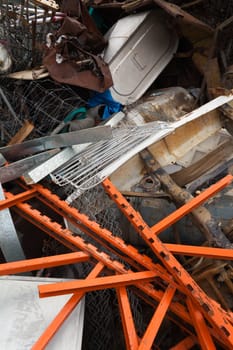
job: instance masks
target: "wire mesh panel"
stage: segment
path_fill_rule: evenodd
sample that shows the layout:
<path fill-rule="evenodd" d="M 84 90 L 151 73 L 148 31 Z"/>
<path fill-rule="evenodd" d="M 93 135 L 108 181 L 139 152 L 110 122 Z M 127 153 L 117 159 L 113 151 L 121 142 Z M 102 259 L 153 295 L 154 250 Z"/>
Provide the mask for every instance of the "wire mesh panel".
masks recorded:
<path fill-rule="evenodd" d="M 25 120 L 32 122 L 34 126 L 34 131 L 30 136 L 31 138 L 45 136 L 51 133 L 60 122 L 64 120 L 67 115 L 73 110 L 85 104 L 85 103 L 75 91 L 71 87 L 57 83 L 49 79 L 30 81 L 17 81 L 5 78 L 0 83 L 4 93 L 16 114 L 17 118 L 13 117 L 5 103 L 0 99 L 0 109 L 2 110 L 1 119 L 2 141 L 8 141 L 20 128 Z"/>
<path fill-rule="evenodd" d="M 114 324 L 115 312 L 114 303 L 112 302 L 114 297 L 114 292 L 110 290 L 104 290 L 104 291 L 88 293 L 85 298 L 86 302 L 85 318 L 83 340 L 83 350 L 107 350 L 112 349 L 116 350 L 120 348 L 118 346 L 118 337 L 116 337 L 116 329 Z"/>
<path fill-rule="evenodd" d="M 30 136 L 31 138 L 47 135 L 66 117 L 69 112 L 86 103 L 67 85 L 62 85 L 55 82 L 50 79 L 37 80 L 31 81 L 11 79 L 7 77 L 8 73 L 31 69 L 41 65 L 45 47 L 46 35 L 50 32 L 57 29 L 60 23 L 54 23 L 53 19 L 55 12 L 38 6 L 27 0 L 16 1 L 0 0 L 0 54 L 5 62 L 10 63 L 5 66 L 0 65 L 0 84 L 2 91 L 15 113 L 11 113 L 9 108 L 0 96 L 1 126 L 1 143 L 3 144 L 10 140 L 20 128 L 25 120 L 32 122 L 34 126 L 34 131 Z"/>
<path fill-rule="evenodd" d="M 62 167 L 55 171 L 52 175 L 53 181 L 60 186 L 71 185 L 75 191 L 69 197 L 66 201 L 71 202 L 85 191 L 98 185 L 108 176 L 128 159 L 129 159 L 135 154 L 145 147 L 148 147 L 143 142 L 153 143 L 152 139 L 158 135 L 158 139 L 162 135 L 166 135 L 171 129 L 167 123 L 159 122 L 153 122 L 142 126 L 136 127 L 115 129 L 113 132 L 113 139 L 106 141 L 101 141 L 94 144 L 89 147 L 81 153 L 76 155 Z"/>
<path fill-rule="evenodd" d="M 0 41 L 4 44 L 10 55 L 14 64 L 11 68 L 11 71 L 17 71 L 40 65 L 42 58 L 44 46 L 45 35 L 53 29 L 58 25 L 52 22 L 52 18 L 54 14 L 52 11 L 45 10 L 35 5 L 28 0 L 14 1 L 0 0 Z"/>

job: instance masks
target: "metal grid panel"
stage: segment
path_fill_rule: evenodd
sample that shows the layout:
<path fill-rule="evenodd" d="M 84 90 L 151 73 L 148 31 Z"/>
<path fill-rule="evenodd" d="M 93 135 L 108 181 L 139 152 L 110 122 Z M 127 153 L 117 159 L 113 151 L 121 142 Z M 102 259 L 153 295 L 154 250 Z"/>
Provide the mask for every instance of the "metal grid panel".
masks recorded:
<path fill-rule="evenodd" d="M 168 132 L 171 128 L 167 123 L 159 122 L 154 122 L 140 127 L 122 128 L 113 130 L 113 139 L 106 141 L 102 141 L 90 146 L 80 154 L 75 156 L 63 166 L 57 170 L 51 175 L 54 182 L 60 186 L 70 185 L 76 190 L 66 201 L 72 202 L 77 197 L 87 190 L 96 186 L 102 182 L 111 172 L 111 167 L 114 162 L 120 161 L 123 156 L 137 147 L 150 137 L 161 131 Z"/>

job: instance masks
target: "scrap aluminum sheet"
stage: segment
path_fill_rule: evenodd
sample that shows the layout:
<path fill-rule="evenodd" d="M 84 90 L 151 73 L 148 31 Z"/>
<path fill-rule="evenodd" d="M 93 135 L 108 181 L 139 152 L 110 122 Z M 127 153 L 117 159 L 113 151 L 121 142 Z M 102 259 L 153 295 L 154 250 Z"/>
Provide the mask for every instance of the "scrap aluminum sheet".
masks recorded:
<path fill-rule="evenodd" d="M 50 298 L 39 298 L 38 293 L 38 285 L 65 281 L 63 279 L 16 276 L 4 276 L 0 278 L 1 287 L 0 296 L 1 317 L 0 320 L 0 349 L 15 350 L 22 350 L 31 349 L 35 343 L 61 309 L 69 299 L 69 295 L 58 296 Z M 80 350 L 82 345 L 82 336 L 84 317 L 85 300 L 83 298 L 81 301 L 51 340 L 46 347 L 47 350 L 63 350 L 67 349 L 72 350 Z"/>
<path fill-rule="evenodd" d="M 119 128 L 114 131 L 112 140 L 100 142 L 87 148 L 84 152 L 75 156 L 63 166 L 51 175 L 54 182 L 60 186 L 70 185 L 76 190 L 66 200 L 70 203 L 87 190 L 94 187 L 100 183 L 122 165 L 143 149 L 160 140 L 180 127 L 192 121 L 230 101 L 233 100 L 233 95 L 228 96 L 221 96 L 213 100 L 193 111 L 187 114 L 181 120 L 171 123 L 153 122 L 142 126 L 131 128 Z"/>

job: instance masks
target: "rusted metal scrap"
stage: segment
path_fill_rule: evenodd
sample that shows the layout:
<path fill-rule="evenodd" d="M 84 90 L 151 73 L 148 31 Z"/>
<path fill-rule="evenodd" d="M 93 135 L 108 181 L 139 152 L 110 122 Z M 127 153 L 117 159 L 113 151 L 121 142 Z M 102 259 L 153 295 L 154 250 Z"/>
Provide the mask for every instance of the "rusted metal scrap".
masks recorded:
<path fill-rule="evenodd" d="M 9 160 L 17 160 L 24 156 L 29 154 L 33 154 L 51 149 L 61 148 L 75 145 L 80 143 L 84 144 L 90 142 L 96 142 L 101 141 L 105 139 L 110 139 L 113 137 L 111 127 L 109 126 L 97 126 L 97 127 L 70 132 L 38 138 L 20 143 L 0 148 L 0 152 Z"/>
<path fill-rule="evenodd" d="M 65 12 L 76 17 L 65 16 L 60 29 L 54 34 L 47 34 L 47 48 L 43 63 L 48 70 L 52 78 L 59 82 L 79 86 L 93 90 L 103 92 L 112 85 L 112 80 L 110 71 L 107 65 L 101 57 L 97 56 L 103 49 L 106 45 L 106 41 L 95 25 L 86 8 L 84 3 L 81 2 L 65 1 L 65 5 L 61 7 Z"/>
<path fill-rule="evenodd" d="M 198 260 L 194 259 L 191 259 L 192 261 L 191 267 L 189 267 L 191 273 L 193 277 L 206 292 L 210 296 L 221 304 L 223 308 L 230 311 L 232 308 L 232 303 L 233 283 L 232 281 L 233 277 L 232 266 L 228 262 L 224 261 L 220 261 L 211 259 L 207 259 L 199 258 Z"/>
<path fill-rule="evenodd" d="M 171 177 L 176 184 L 182 187 L 194 181 L 210 171 L 215 167 L 218 166 L 223 168 L 225 163 L 228 158 L 232 156 L 233 139 L 229 139 L 214 150 L 208 154 L 198 161 L 192 164 L 188 167 L 180 170 L 172 174 L 171 173 Z"/>
<path fill-rule="evenodd" d="M 148 172 L 151 173 L 157 177 L 161 183 L 162 186 L 168 194 L 172 197 L 176 204 L 181 205 L 190 201 L 193 197 L 188 191 L 178 186 L 160 165 L 152 155 L 146 148 L 145 150 L 141 151 L 140 155 L 144 162 Z M 233 246 L 224 234 L 218 224 L 211 215 L 209 211 L 203 206 L 202 206 L 192 211 L 192 215 L 200 230 L 204 235 L 207 240 L 211 245 L 215 245 L 219 247 L 228 248 L 232 248 Z"/>

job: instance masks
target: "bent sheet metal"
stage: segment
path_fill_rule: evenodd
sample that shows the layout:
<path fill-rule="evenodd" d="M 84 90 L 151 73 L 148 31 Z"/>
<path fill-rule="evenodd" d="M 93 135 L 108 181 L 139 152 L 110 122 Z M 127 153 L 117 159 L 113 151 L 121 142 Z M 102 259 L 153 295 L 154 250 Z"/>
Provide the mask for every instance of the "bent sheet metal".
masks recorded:
<path fill-rule="evenodd" d="M 91 142 L 95 142 L 113 138 L 112 137 L 112 131 L 110 126 L 100 126 L 94 128 L 77 131 L 56 135 L 48 136 L 24 142 L 24 143 L 4 147 L 0 148 L 0 153 L 8 160 L 15 160 L 19 159 L 23 156 L 40 152 L 51 149 L 64 147 L 71 146 L 77 144 L 83 144 Z"/>
<path fill-rule="evenodd" d="M 60 151 L 57 149 L 53 149 L 55 150 L 51 150 L 29 157 L 23 159 L 12 163 L 0 168 L 0 181 L 2 184 L 16 179 L 23 175 L 24 172 L 28 171 L 44 162 Z"/>

